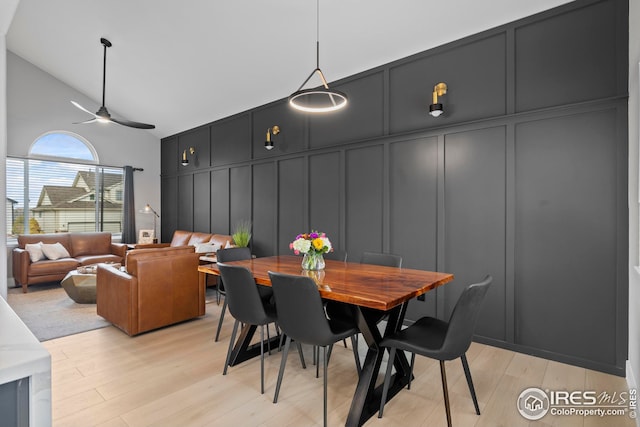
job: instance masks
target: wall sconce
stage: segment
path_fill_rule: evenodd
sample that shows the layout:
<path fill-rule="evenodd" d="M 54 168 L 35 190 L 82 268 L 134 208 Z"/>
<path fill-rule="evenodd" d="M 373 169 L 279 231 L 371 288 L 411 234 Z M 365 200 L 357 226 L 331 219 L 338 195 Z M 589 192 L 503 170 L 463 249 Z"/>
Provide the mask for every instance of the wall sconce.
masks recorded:
<path fill-rule="evenodd" d="M 442 96 L 447 93 L 447 85 L 441 82 L 434 86 L 432 97 L 432 103 L 429 107 L 429 114 L 433 116 L 433 117 L 437 117 L 444 113 L 442 103 L 438 103 L 438 96 Z"/>
<path fill-rule="evenodd" d="M 271 134 L 276 135 L 280 133 L 280 127 L 276 125 L 272 126 L 274 127 L 268 128 L 266 135 L 265 147 L 268 151 L 274 148 L 273 140 L 272 142 L 271 138 Z"/>
<path fill-rule="evenodd" d="M 189 161 L 187 157 L 187 149 L 186 149 L 183 151 L 181 163 L 183 166 L 187 166 L 189 163 Z M 194 147 L 190 147 L 188 150 L 191 155 L 194 155 L 195 153 L 195 149 Z"/>

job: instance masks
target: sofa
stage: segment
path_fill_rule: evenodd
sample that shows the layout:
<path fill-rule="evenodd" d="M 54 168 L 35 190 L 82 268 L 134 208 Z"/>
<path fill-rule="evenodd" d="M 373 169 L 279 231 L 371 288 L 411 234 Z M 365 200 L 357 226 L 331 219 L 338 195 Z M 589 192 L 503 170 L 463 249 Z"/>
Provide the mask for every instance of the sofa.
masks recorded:
<path fill-rule="evenodd" d="M 219 249 L 224 249 L 233 245 L 233 238 L 229 235 L 188 231 L 184 230 L 175 230 L 170 243 L 135 244 L 132 248 L 139 249 L 147 249 L 184 246 L 189 245 L 194 246 L 197 252 L 215 253 Z"/>
<path fill-rule="evenodd" d="M 75 233 L 63 233 L 19 235 L 17 239 L 18 247 L 12 250 L 12 262 L 14 279 L 17 285 L 21 286 L 25 294 L 29 285 L 62 280 L 68 272 L 79 267 L 99 263 L 123 263 L 128 245 L 111 242 L 111 233 L 100 232 Z"/>
<path fill-rule="evenodd" d="M 97 270 L 96 297 L 97 313 L 127 334 L 131 336 L 205 315 L 205 290 L 204 283 L 199 281 L 198 265 L 199 256 L 191 245 L 159 248 L 130 250 L 127 254 L 125 264 L 125 271 L 106 264 L 99 264 Z"/>

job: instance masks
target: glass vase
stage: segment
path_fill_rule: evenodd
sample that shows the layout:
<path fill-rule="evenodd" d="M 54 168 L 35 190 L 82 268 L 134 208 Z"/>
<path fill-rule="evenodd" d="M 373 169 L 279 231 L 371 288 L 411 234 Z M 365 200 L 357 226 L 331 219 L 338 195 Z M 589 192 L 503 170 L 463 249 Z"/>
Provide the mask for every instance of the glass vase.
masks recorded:
<path fill-rule="evenodd" d="M 323 270 L 325 267 L 325 262 L 322 253 L 311 252 L 304 254 L 302 262 L 302 268 L 305 270 Z"/>

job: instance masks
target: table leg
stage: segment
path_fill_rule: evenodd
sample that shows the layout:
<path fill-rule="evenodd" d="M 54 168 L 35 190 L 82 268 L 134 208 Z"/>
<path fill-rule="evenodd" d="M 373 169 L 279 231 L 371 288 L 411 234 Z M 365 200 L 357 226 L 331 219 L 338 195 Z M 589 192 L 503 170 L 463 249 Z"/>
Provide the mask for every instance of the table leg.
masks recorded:
<path fill-rule="evenodd" d="M 375 387 L 384 353 L 384 349 L 378 346 L 382 338 L 376 324 L 377 316 L 368 315 L 366 311 L 358 307 L 357 314 L 359 328 L 369 347 L 362 369 L 346 422 L 347 427 L 357 427 L 361 426 L 378 411 L 382 394 L 382 385 Z M 396 370 L 391 382 L 387 397 L 387 402 L 409 383 L 410 367 L 403 351 L 398 351 L 393 362 Z M 394 308 L 388 312 L 388 322 L 385 331 L 385 336 L 394 332 L 400 328 L 406 312 L 407 303 Z"/>
<path fill-rule="evenodd" d="M 252 358 L 260 355 L 260 342 L 254 344 L 250 344 L 252 340 L 257 327 L 256 325 L 250 325 L 246 324 L 242 327 L 240 335 L 232 351 L 230 362 L 230 366 L 234 366 Z M 269 345 L 273 348 L 277 348 L 279 341 L 279 334 L 269 340 L 264 342 L 265 345 Z"/>

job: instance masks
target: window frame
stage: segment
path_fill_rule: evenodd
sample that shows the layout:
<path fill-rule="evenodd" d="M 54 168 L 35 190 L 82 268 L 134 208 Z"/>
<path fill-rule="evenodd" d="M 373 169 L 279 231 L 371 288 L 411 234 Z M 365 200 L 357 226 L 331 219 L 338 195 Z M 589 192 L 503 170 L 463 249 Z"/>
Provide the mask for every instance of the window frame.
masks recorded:
<path fill-rule="evenodd" d="M 121 170 L 124 184 L 124 168 L 121 166 L 101 165 L 96 150 L 88 140 L 80 135 L 67 131 L 56 130 L 42 133 L 30 144 L 28 155 L 24 157 L 16 156 L 6 156 L 5 163 L 12 161 L 18 161 L 23 162 L 23 169 L 22 184 L 24 188 L 20 202 L 23 206 L 24 229 L 13 235 L 13 226 L 7 229 L 7 243 L 17 242 L 17 234 L 29 233 L 29 219 L 42 217 L 42 212 L 33 212 L 29 204 L 30 198 L 30 161 L 39 161 L 66 164 L 71 164 L 88 167 L 91 172 L 96 175 L 96 180 L 103 173 L 115 173 L 109 170 Z M 79 141 L 88 149 L 92 156 L 92 160 L 81 158 L 66 157 L 33 153 L 32 150 L 41 138 L 52 134 L 63 134 L 71 137 Z M 94 229 L 89 231 L 101 231 L 108 225 L 104 218 L 103 206 L 106 190 L 96 183 L 93 195 L 95 206 L 95 222 Z M 124 200 L 122 200 L 122 207 L 120 213 L 120 229 L 124 218 Z M 121 232 L 110 231 L 116 240 L 121 235 Z M 6 206 L 10 203 L 7 195 Z M 124 193 L 124 186 L 121 191 Z M 8 188 L 8 179 L 6 184 Z"/>

